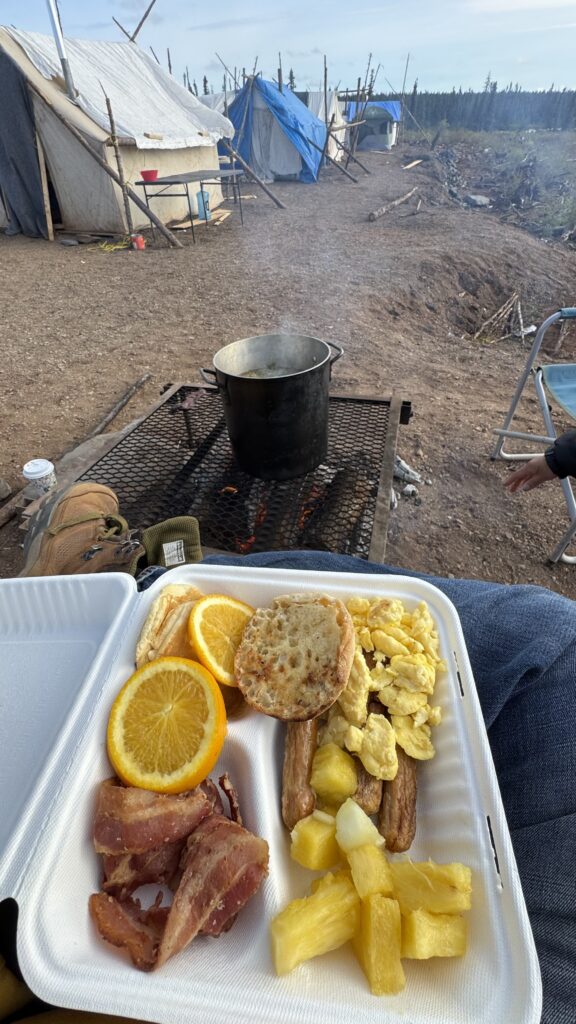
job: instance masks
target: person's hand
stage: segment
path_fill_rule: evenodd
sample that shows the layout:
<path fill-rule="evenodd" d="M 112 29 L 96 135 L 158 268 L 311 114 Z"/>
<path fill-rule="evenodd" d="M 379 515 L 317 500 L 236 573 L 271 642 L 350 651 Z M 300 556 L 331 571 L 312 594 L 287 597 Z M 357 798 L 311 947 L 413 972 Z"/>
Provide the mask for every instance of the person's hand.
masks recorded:
<path fill-rule="evenodd" d="M 511 493 L 531 490 L 546 482 L 557 478 L 556 475 L 549 467 L 544 455 L 536 457 L 525 463 L 517 470 L 510 474 L 504 482 L 505 488 Z"/>

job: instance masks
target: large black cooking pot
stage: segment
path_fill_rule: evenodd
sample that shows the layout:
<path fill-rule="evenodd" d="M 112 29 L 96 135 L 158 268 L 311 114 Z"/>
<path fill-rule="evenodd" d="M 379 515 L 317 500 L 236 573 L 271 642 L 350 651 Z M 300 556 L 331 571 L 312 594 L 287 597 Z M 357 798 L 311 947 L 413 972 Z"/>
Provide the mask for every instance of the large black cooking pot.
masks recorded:
<path fill-rule="evenodd" d="M 220 349 L 213 358 L 214 370 L 202 369 L 203 378 L 219 387 L 222 398 L 227 429 L 235 456 L 241 468 L 250 474 L 263 479 L 284 480 L 304 475 L 317 467 L 326 457 L 328 440 L 329 385 L 332 365 L 344 352 L 338 345 L 312 337 L 288 334 L 272 334 L 241 339 Z"/>

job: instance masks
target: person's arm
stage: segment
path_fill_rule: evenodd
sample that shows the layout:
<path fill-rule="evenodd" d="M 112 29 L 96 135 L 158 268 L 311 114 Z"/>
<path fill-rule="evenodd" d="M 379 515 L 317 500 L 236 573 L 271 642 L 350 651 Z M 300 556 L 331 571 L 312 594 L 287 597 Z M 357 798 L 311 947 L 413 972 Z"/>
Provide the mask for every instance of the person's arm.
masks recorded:
<path fill-rule="evenodd" d="M 504 484 L 507 490 L 512 493 L 531 490 L 548 481 L 558 478 L 563 479 L 569 475 L 576 475 L 576 428 L 562 434 L 541 456 L 537 456 L 524 464 L 517 470 L 509 475 Z"/>
<path fill-rule="evenodd" d="M 568 476 L 576 476 L 576 429 L 572 429 L 562 434 L 545 452 L 544 456 L 550 470 L 558 477 L 562 479 Z"/>

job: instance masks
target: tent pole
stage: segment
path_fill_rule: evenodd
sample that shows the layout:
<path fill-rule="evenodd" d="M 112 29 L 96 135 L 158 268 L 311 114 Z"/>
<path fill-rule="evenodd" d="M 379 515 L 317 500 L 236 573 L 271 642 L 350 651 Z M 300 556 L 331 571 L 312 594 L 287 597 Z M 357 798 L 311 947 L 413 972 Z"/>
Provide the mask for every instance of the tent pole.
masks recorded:
<path fill-rule="evenodd" d="M 117 136 L 116 127 L 111 104 L 109 97 L 105 93 L 105 99 L 110 123 L 111 133 L 111 139 L 115 153 L 118 173 L 120 180 L 128 231 L 131 236 L 134 230 L 130 206 L 130 202 L 127 191 L 123 163 Z"/>
<path fill-rule="evenodd" d="M 332 114 L 329 124 L 329 126 L 327 122 L 326 129 L 326 136 L 319 167 L 325 166 L 326 161 L 326 157 L 328 145 L 330 140 L 330 136 L 333 125 L 335 118 L 335 114 Z"/>
<path fill-rule="evenodd" d="M 43 147 L 37 129 L 35 133 L 36 146 L 38 157 L 39 166 L 42 189 L 44 209 L 46 218 L 48 241 L 54 241 L 54 232 L 50 204 L 45 157 Z"/>
<path fill-rule="evenodd" d="M 339 163 L 337 162 L 325 152 L 325 158 L 331 163 L 353 182 L 358 184 L 358 179 L 356 178 Z M 319 146 L 311 139 L 307 138 L 307 142 L 311 145 L 322 154 L 324 150 Z"/>
<path fill-rule="evenodd" d="M 232 161 L 236 160 L 243 168 L 273 201 L 278 208 L 286 209 L 285 205 L 268 189 L 266 185 L 255 173 L 226 139 L 222 139 L 222 143 L 232 157 Z"/>
<path fill-rule="evenodd" d="M 48 11 L 51 23 L 55 41 L 63 72 L 66 89 L 69 98 L 75 103 L 76 98 L 76 92 L 65 49 L 64 40 L 58 16 L 56 5 L 56 0 L 47 0 Z"/>
<path fill-rule="evenodd" d="M 83 147 L 112 179 L 122 188 L 122 184 L 118 174 L 94 148 L 74 125 L 32 84 L 28 82 L 29 86 L 64 125 Z M 134 203 L 158 229 L 172 247 L 183 248 L 182 244 L 130 186 L 126 184 L 126 192 Z"/>
<path fill-rule="evenodd" d="M 357 119 L 359 115 L 361 90 L 361 78 L 358 78 L 357 85 L 355 119 Z M 355 129 L 351 134 L 350 141 L 350 152 L 354 154 L 356 147 L 357 136 L 359 129 Z M 347 157 L 346 165 L 347 167 L 351 157 Z"/>

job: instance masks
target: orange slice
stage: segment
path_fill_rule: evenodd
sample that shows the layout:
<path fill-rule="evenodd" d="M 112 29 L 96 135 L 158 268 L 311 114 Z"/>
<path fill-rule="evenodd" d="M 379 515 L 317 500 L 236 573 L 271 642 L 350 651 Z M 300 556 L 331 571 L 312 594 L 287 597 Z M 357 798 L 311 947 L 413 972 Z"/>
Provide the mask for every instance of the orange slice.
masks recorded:
<path fill-rule="evenodd" d="M 109 758 L 119 778 L 126 784 L 165 793 L 179 793 L 194 787 L 207 777 L 218 759 L 226 734 L 226 712 L 222 694 L 213 676 L 198 662 L 176 657 L 167 657 L 152 661 L 136 671 L 122 687 L 112 706 L 107 729 L 107 745 Z"/>
<path fill-rule="evenodd" d="M 197 601 L 191 611 L 188 624 L 188 634 L 190 642 L 198 659 L 214 676 L 219 683 L 231 686 L 236 686 L 234 674 L 234 657 L 241 640 L 244 628 L 255 611 L 252 607 L 228 596 L 219 594 L 210 594 Z"/>

